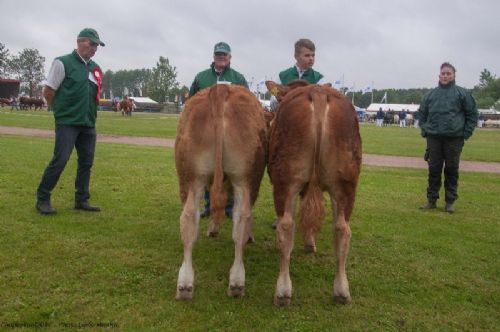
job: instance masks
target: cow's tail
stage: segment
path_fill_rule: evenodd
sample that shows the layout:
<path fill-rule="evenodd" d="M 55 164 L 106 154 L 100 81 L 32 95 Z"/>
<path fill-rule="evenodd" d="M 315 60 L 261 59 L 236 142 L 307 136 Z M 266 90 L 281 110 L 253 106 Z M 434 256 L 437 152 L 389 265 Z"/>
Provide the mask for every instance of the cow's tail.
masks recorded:
<path fill-rule="evenodd" d="M 224 127 L 223 129 L 224 109 L 229 93 L 229 88 L 225 85 L 215 85 L 210 92 L 211 109 L 213 121 L 215 137 L 215 149 L 214 170 L 213 181 L 210 190 L 210 214 L 215 225 L 219 225 L 224 217 L 224 210 L 227 199 L 227 194 L 224 188 L 223 155 Z"/>
<path fill-rule="evenodd" d="M 323 132 L 322 128 L 325 116 L 325 112 L 327 105 L 327 95 L 318 88 L 311 91 L 310 98 L 313 107 L 312 118 L 315 138 L 313 154 L 313 161 L 312 172 L 310 180 L 303 192 L 300 209 L 300 230 L 305 240 L 314 236 L 320 229 L 325 215 L 325 208 L 319 173 L 320 169 L 320 160 L 321 144 Z"/>

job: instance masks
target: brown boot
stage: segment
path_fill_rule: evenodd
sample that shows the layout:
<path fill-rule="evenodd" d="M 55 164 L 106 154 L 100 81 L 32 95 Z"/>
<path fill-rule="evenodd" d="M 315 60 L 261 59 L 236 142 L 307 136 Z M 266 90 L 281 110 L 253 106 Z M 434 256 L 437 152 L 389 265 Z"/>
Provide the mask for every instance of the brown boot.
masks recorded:
<path fill-rule="evenodd" d="M 425 205 L 420 207 L 420 209 L 425 209 L 423 210 L 430 209 L 435 209 L 436 207 L 436 201 L 427 201 L 429 202 Z"/>

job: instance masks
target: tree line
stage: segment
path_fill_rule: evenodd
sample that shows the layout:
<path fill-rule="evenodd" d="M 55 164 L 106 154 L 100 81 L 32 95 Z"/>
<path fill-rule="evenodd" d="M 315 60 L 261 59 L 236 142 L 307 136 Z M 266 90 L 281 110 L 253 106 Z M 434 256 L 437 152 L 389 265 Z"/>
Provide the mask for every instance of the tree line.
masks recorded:
<path fill-rule="evenodd" d="M 185 101 L 185 93 L 189 89 L 186 87 L 179 88 L 176 67 L 171 65 L 167 57 L 160 56 L 156 66 L 150 69 L 120 70 L 116 72 L 107 69 L 103 76 L 103 97 L 110 98 L 115 96 L 122 97 L 125 95 L 136 96 L 147 96 L 158 102 L 180 101 L 181 96 Z M 9 50 L 4 44 L 0 42 L 0 78 L 9 78 L 16 79 L 21 81 L 20 92 L 31 97 L 36 96 L 41 96 L 42 83 L 45 78 L 45 57 L 42 56 L 37 49 L 27 48 L 21 51 L 16 55 L 11 55 Z"/>
<path fill-rule="evenodd" d="M 148 69 L 119 70 L 115 72 L 108 70 L 103 75 L 103 97 L 109 99 L 126 95 L 135 96 L 147 96 L 158 102 L 185 102 L 189 90 L 187 86 L 181 86 L 177 80 L 177 68 L 171 65 L 168 58 L 160 56 L 155 67 Z M 10 55 L 9 51 L 4 44 L 0 42 L 0 77 L 9 77 L 21 80 L 21 92 L 31 96 L 40 95 L 42 82 L 45 77 L 44 72 L 45 59 L 38 50 L 28 48 L 21 51 L 16 55 Z M 479 83 L 471 90 L 476 100 L 478 108 L 487 109 L 493 107 L 500 111 L 500 78 L 498 78 L 485 68 L 480 74 Z M 373 90 L 373 103 L 379 103 L 387 92 L 387 103 L 411 104 L 419 104 L 430 88 L 418 88 L 416 89 L 397 89 Z M 372 93 L 358 92 L 348 92 L 348 97 L 354 100 L 354 104 L 363 108 L 368 107 L 372 101 Z"/>
<path fill-rule="evenodd" d="M 477 108 L 482 109 L 488 109 L 493 108 L 500 111 L 500 77 L 498 78 L 485 68 L 480 74 L 479 84 L 474 87 L 471 91 L 476 101 Z M 380 103 L 384 97 L 385 93 L 387 93 L 387 103 L 396 104 L 419 104 L 427 92 L 432 89 L 427 88 L 420 88 L 416 89 L 397 89 L 373 90 L 373 103 Z M 358 91 L 356 92 L 350 92 L 346 95 L 352 100 L 352 93 L 354 93 L 354 104 L 362 108 L 367 108 L 371 103 L 372 97 L 372 93 L 363 93 Z"/>
<path fill-rule="evenodd" d="M 172 66 L 167 58 L 160 56 L 159 60 L 154 68 L 150 69 L 145 69 L 119 70 L 115 72 L 108 70 L 103 74 L 103 97 L 110 99 L 114 97 L 128 95 L 137 97 L 140 96 L 147 96 L 158 102 L 181 102 L 185 101 L 185 96 L 188 89 L 186 86 L 180 87 L 176 79 L 177 76 L 176 67 Z"/>

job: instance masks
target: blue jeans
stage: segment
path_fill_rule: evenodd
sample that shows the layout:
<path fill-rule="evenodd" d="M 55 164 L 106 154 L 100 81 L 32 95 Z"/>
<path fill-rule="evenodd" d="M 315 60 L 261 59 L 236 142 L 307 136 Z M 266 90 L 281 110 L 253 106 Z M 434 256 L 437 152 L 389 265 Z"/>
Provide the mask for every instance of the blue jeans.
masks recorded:
<path fill-rule="evenodd" d="M 56 185 L 70 157 L 75 146 L 78 156 L 78 162 L 77 173 L 75 181 L 75 202 L 84 202 L 88 200 L 90 196 L 89 190 L 90 174 L 91 168 L 93 164 L 96 142 L 96 133 L 95 128 L 91 127 L 66 125 L 56 125 L 55 132 L 55 140 L 54 153 L 51 161 L 45 170 L 37 191 L 37 199 L 39 202 L 50 201 L 51 192 Z"/>

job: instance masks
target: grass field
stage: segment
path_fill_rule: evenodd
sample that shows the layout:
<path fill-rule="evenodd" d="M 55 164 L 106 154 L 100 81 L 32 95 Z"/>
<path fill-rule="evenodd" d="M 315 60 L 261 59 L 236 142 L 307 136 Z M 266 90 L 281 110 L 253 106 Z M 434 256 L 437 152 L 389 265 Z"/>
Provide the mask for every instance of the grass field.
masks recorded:
<path fill-rule="evenodd" d="M 278 271 L 278 253 L 275 247 L 275 234 L 270 225 L 274 217 L 270 186 L 266 176 L 254 211 L 256 243 L 247 245 L 245 259 L 247 286 L 245 298 L 233 299 L 226 296 L 229 271 L 234 253 L 229 219 L 225 221 L 219 238 L 209 239 L 204 236 L 207 222 L 203 219 L 194 255 L 196 292 L 193 302 L 178 302 L 174 300 L 178 268 L 183 258 L 178 222 L 181 209 L 173 160 L 173 150 L 164 148 L 98 143 L 91 185 L 92 201 L 100 205 L 104 211 L 96 214 L 72 211 L 76 158 L 72 157 L 53 194 L 53 204 L 59 210 L 56 216 L 40 216 L 34 208 L 36 187 L 52 152 L 52 139 L 0 135 L 0 322 L 0 331 L 14 327 L 47 327 L 51 329 L 115 327 L 121 330 L 262 331 L 372 331 L 497 330 L 500 325 L 500 263 L 498 259 L 500 244 L 499 214 L 500 174 L 460 173 L 460 196 L 453 216 L 439 210 L 423 212 L 416 208 L 424 202 L 426 170 L 367 167 L 363 168 L 352 224 L 352 240 L 347 269 L 353 303 L 347 306 L 332 304 L 334 261 L 329 216 L 319 236 L 317 255 L 304 255 L 298 236 L 292 256 L 291 275 L 295 290 L 290 308 L 276 308 L 271 304 Z M 26 126 L 25 121 L 4 123 L 7 117 L 0 113 L 1 125 Z M 127 127 L 120 119 L 109 123 L 110 130 Z M 158 132 L 160 120 L 151 121 L 152 131 Z M 479 154 L 470 143 L 470 154 Z M 108 115 L 100 115 L 101 126 Z M 171 124 L 169 117 L 165 117 L 166 128 Z M 389 127 L 384 133 L 397 131 Z M 140 124 L 139 116 L 132 120 Z"/>
<path fill-rule="evenodd" d="M 420 130 L 413 128 L 400 128 L 396 126 L 391 126 L 380 128 L 373 125 L 374 124 L 360 124 L 360 130 L 363 141 L 363 153 L 375 154 L 422 157 L 425 149 L 425 140 L 420 135 Z M 120 113 L 110 112 L 99 112 L 97 124 L 98 133 L 119 135 L 150 136 L 168 138 L 175 138 L 178 115 L 173 115 L 154 113 L 136 113 L 130 118 L 123 118 Z M 466 143 L 462 155 L 462 160 L 471 160 L 495 162 L 500 162 L 500 130 L 482 129 L 477 129 L 472 137 Z M 53 114 L 45 111 L 11 111 L 7 108 L 2 108 L 0 112 L 0 125 L 7 126 L 16 126 L 32 128 L 54 129 Z"/>

